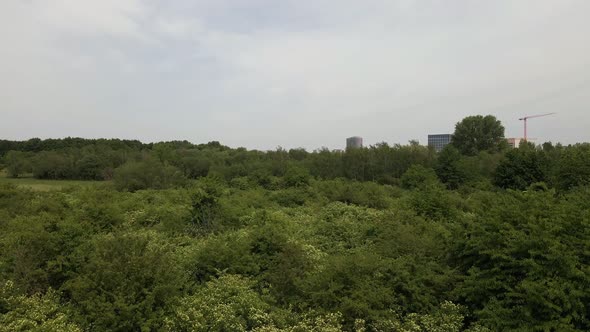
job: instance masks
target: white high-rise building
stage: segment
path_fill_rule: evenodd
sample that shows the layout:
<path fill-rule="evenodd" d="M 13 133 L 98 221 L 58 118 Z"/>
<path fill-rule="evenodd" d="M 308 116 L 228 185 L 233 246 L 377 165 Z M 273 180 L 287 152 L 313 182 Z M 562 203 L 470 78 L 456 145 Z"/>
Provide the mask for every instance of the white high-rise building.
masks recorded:
<path fill-rule="evenodd" d="M 358 148 L 362 148 L 363 144 L 363 140 L 362 137 L 357 136 L 353 136 L 346 139 L 346 148 L 349 149 Z"/>
<path fill-rule="evenodd" d="M 509 146 L 513 148 L 518 148 L 523 140 L 522 138 L 508 138 L 506 139 Z"/>

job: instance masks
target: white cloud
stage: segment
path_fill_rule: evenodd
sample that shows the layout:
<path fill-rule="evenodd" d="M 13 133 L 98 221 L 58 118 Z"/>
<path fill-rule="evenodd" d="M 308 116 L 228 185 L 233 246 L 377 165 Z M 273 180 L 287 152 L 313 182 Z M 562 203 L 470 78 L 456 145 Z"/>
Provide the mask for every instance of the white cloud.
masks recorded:
<path fill-rule="evenodd" d="M 467 114 L 493 112 L 504 121 L 511 136 L 520 132 L 518 117 L 524 113 L 558 109 L 565 115 L 554 119 L 554 127 L 539 138 L 564 141 L 589 140 L 586 128 L 590 123 L 583 92 L 588 90 L 590 49 L 585 32 L 590 30 L 590 2 L 582 0 L 488 1 L 355 1 L 351 0 L 285 1 L 199 1 L 83 0 L 27 1 L 5 0 L 0 5 L 0 38 L 3 42 L 0 61 L 1 132 L 9 138 L 79 135 L 135 137 L 146 140 L 185 138 L 197 141 L 215 139 L 230 144 L 261 148 L 301 145 L 300 133 L 305 132 L 307 147 L 340 146 L 344 137 L 353 134 L 364 135 L 369 143 L 384 140 L 396 142 L 425 137 L 429 131 L 451 131 L 453 124 Z M 18 127 L 27 114 L 31 129 Z M 575 124 L 568 122 L 571 116 L 579 117 Z"/>
<path fill-rule="evenodd" d="M 148 14 L 148 8 L 139 0 L 102 0 L 98 1 L 78 0 L 64 0 L 42 1 L 29 1 L 26 5 L 32 14 L 48 29 L 54 29 L 56 33 L 68 35 L 108 35 L 116 37 L 144 39 L 148 38 L 142 30 L 141 24 Z"/>

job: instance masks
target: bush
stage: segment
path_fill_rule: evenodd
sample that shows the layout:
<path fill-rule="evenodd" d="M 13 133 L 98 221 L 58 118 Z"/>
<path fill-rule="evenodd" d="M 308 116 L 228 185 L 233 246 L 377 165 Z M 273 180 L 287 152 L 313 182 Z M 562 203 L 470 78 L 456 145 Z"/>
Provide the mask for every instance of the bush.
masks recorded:
<path fill-rule="evenodd" d="M 186 276 L 175 258 L 175 247 L 167 242 L 165 238 L 154 232 L 131 232 L 96 236 L 77 249 L 72 259 L 76 266 L 71 278 L 65 284 L 63 288 L 70 296 L 79 311 L 79 319 L 87 326 L 92 326 L 92 330 L 101 331 L 159 331 L 165 314 L 174 300 L 182 294 L 182 288 L 186 281 Z"/>
<path fill-rule="evenodd" d="M 304 168 L 292 166 L 292 167 L 288 168 L 284 176 L 284 182 L 287 187 L 295 187 L 308 186 L 310 179 L 310 175 L 308 170 Z"/>
<path fill-rule="evenodd" d="M 7 169 L 8 176 L 16 178 L 25 173 L 31 172 L 31 164 L 29 158 L 26 153 L 18 151 L 9 151 L 5 157 L 6 171 Z"/>
<path fill-rule="evenodd" d="M 542 151 L 535 150 L 534 146 L 524 145 L 517 149 L 510 150 L 506 155 L 505 159 L 499 164 L 495 172 L 493 180 L 494 184 L 502 188 L 507 188 L 520 190 L 524 190 L 533 183 L 546 181 L 547 177 L 545 169 L 546 169 L 547 161 Z"/>
<path fill-rule="evenodd" d="M 60 179 L 69 179 L 76 178 L 76 173 L 72 156 L 64 153 L 60 153 L 53 151 L 44 151 L 38 154 L 37 154 L 33 163 L 33 167 L 32 171 L 35 178 L 44 179 L 51 179 L 55 180 Z"/>
<path fill-rule="evenodd" d="M 403 175 L 401 178 L 401 186 L 406 189 L 413 189 L 421 187 L 428 184 L 435 184 L 439 183 L 437 176 L 433 169 L 427 168 L 421 165 L 417 164 L 411 166 Z"/>
<path fill-rule="evenodd" d="M 170 165 L 165 165 L 160 162 L 151 160 L 136 162 L 129 162 L 116 169 L 113 180 L 116 188 L 121 191 L 135 191 L 145 189 L 165 189 L 175 187 L 183 186 L 187 183 L 187 179 L 178 168 Z"/>

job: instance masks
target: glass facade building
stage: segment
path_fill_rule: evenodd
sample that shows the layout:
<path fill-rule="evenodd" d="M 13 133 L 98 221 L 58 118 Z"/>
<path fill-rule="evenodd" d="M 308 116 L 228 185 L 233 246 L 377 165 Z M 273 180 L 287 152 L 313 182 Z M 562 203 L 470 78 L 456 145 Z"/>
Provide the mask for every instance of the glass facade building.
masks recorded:
<path fill-rule="evenodd" d="M 451 142 L 452 136 L 451 134 L 436 134 L 434 135 L 428 135 L 428 146 L 432 146 L 435 150 L 436 152 L 440 152 L 443 148 Z"/>

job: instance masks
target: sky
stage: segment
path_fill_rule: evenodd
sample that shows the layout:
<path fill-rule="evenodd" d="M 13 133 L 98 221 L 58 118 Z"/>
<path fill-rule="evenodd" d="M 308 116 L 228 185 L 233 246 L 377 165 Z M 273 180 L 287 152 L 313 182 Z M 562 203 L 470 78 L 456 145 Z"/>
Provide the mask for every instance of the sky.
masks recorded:
<path fill-rule="evenodd" d="M 383 142 L 404 144 L 413 139 L 425 144 L 429 133 L 452 133 L 457 122 L 469 115 L 492 114 L 504 123 L 507 138 L 523 136 L 521 116 L 557 112 L 553 115 L 529 120 L 529 136 L 541 143 L 547 141 L 568 143 L 590 142 L 590 0 L 364 0 L 1 0 L 0 5 L 0 139 L 56 138 L 69 137 L 138 139 L 147 142 L 177 140 L 204 143 L 215 140 L 229 146 L 263 150 L 301 147 L 312 150 L 322 147 L 344 148 L 346 136 L 362 136 L 366 145 Z"/>

